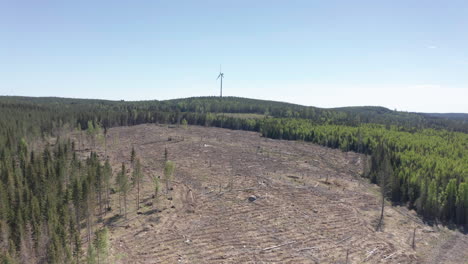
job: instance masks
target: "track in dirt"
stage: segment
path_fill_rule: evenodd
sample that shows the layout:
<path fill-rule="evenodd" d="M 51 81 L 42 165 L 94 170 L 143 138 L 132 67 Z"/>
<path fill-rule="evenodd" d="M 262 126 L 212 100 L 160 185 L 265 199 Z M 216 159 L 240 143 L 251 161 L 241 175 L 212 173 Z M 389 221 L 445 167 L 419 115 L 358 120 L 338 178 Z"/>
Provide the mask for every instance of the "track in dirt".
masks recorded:
<path fill-rule="evenodd" d="M 130 213 L 128 222 L 121 219 L 113 223 L 111 230 L 113 260 L 118 263 L 344 263 L 348 252 L 348 263 L 419 263 L 418 254 L 412 249 L 408 240 L 413 227 L 427 228 L 388 206 L 385 232 L 374 232 L 374 222 L 379 210 L 379 201 L 376 188 L 358 177 L 361 170 L 361 156 L 354 153 L 347 153 L 302 142 L 284 141 L 261 138 L 258 133 L 201 127 L 175 128 L 153 125 L 112 128 L 108 132 L 108 148 L 107 153 L 116 172 L 122 162 L 129 163 L 130 151 L 133 146 L 142 162 L 145 175 L 141 214 L 137 214 L 133 196 L 129 197 Z M 162 175 L 165 148 L 169 149 L 169 159 L 177 164 L 172 189 L 168 196 L 171 200 L 162 195 L 156 208 L 160 210 L 155 212 L 150 205 L 152 192 L 151 176 Z M 435 239 L 435 233 L 418 239 L 419 244 Z M 113 215 L 117 212 L 118 205 L 114 196 Z M 256 196 L 254 203 L 247 200 L 250 196 Z M 98 151 L 103 158 L 103 147 Z"/>

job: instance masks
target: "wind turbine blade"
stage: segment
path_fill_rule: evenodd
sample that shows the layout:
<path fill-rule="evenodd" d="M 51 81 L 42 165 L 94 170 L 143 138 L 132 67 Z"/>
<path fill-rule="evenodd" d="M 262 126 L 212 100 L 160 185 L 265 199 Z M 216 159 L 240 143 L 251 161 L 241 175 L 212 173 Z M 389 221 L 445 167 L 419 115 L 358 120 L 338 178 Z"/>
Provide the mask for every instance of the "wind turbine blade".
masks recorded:
<path fill-rule="evenodd" d="M 217 78 L 216 80 L 217 80 L 221 77 L 221 73 L 220 73 Z"/>

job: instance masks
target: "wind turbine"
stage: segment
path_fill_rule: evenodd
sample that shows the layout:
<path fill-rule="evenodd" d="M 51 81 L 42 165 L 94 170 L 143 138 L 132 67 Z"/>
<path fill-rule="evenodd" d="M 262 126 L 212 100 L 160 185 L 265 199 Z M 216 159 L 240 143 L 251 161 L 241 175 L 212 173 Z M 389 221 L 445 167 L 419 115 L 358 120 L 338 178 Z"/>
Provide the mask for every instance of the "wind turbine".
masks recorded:
<path fill-rule="evenodd" d="M 220 83 L 220 97 L 222 97 L 222 86 L 224 75 L 225 74 L 221 72 L 221 64 L 220 66 L 220 72 L 216 80 L 219 80 L 217 79 L 221 78 Z"/>

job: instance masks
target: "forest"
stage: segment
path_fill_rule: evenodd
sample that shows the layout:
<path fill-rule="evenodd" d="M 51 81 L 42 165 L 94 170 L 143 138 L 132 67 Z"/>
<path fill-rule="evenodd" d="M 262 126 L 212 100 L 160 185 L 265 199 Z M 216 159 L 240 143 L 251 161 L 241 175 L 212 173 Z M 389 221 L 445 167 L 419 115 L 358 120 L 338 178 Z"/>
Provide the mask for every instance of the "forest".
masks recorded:
<path fill-rule="evenodd" d="M 325 109 L 284 103 L 232 97 L 221 98 L 205 97 L 160 101 L 148 101 L 134 102 L 57 98 L 0 97 L 0 259 L 5 263 L 22 263 L 30 258 L 42 263 L 81 263 L 86 259 L 89 264 L 105 254 L 107 230 L 103 229 L 96 230 L 93 226 L 100 214 L 106 213 L 105 205 L 108 198 L 109 186 L 115 175 L 106 163 L 102 161 L 93 153 L 85 160 L 78 159 L 75 150 L 77 142 L 70 142 L 65 135 L 72 131 L 85 131 L 89 133 L 106 133 L 107 128 L 118 126 L 128 126 L 147 123 L 200 125 L 261 132 L 262 136 L 275 139 L 306 141 L 344 151 L 353 151 L 365 154 L 363 176 L 373 182 L 387 187 L 386 197 L 394 203 L 408 205 L 429 221 L 441 221 L 447 224 L 468 228 L 468 123 L 464 116 L 447 116 L 393 111 L 382 107 L 360 107 Z M 88 254 L 82 252 L 82 239 L 79 232 L 83 229 L 87 230 L 86 241 L 94 241 L 89 243 Z M 384 170 L 383 159 L 391 165 L 391 169 L 385 168 L 388 179 L 383 183 L 378 175 Z M 260 117 L 245 117 L 228 113 L 255 114 Z M 52 145 L 50 138 L 56 139 Z"/>

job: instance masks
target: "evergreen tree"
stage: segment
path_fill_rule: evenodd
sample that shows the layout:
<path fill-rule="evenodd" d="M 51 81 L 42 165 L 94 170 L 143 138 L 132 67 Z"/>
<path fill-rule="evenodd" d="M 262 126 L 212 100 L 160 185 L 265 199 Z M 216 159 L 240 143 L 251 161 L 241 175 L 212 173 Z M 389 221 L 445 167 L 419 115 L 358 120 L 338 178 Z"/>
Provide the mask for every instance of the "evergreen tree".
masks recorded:
<path fill-rule="evenodd" d="M 109 241 L 108 234 L 108 230 L 105 226 L 104 228 L 96 232 L 95 237 L 93 244 L 96 250 L 98 263 L 107 262 Z"/>
<path fill-rule="evenodd" d="M 125 165 L 123 162 L 122 165 L 121 171 L 118 176 L 117 178 L 117 182 L 119 193 L 119 197 L 122 196 L 124 200 L 124 211 L 125 219 L 127 216 L 127 196 L 129 189 L 128 177 L 126 171 Z"/>
<path fill-rule="evenodd" d="M 88 247 L 86 260 L 87 264 L 97 264 L 96 257 L 96 251 L 91 242 L 90 244 L 89 242 Z"/>
<path fill-rule="evenodd" d="M 143 177 L 143 175 L 141 169 L 141 164 L 139 159 L 137 158 L 135 162 L 135 164 L 133 172 L 133 185 L 136 186 L 137 190 L 137 210 L 139 210 L 140 206 L 140 184 Z"/>
<path fill-rule="evenodd" d="M 160 191 L 160 182 L 159 177 L 155 176 L 153 178 L 154 197 L 153 202 L 153 207 L 157 204 L 158 200 L 158 196 Z"/>
<path fill-rule="evenodd" d="M 109 209 L 110 211 L 110 186 L 112 175 L 112 168 L 109 162 L 109 158 L 108 160 L 107 158 L 103 169 L 103 176 L 105 187 L 105 194 L 106 208 L 105 212 L 107 212 Z"/>
<path fill-rule="evenodd" d="M 165 162 L 164 173 L 164 179 L 166 187 L 166 195 L 168 194 L 170 181 L 172 180 L 173 175 L 175 168 L 175 164 L 171 161 L 167 161 Z"/>

